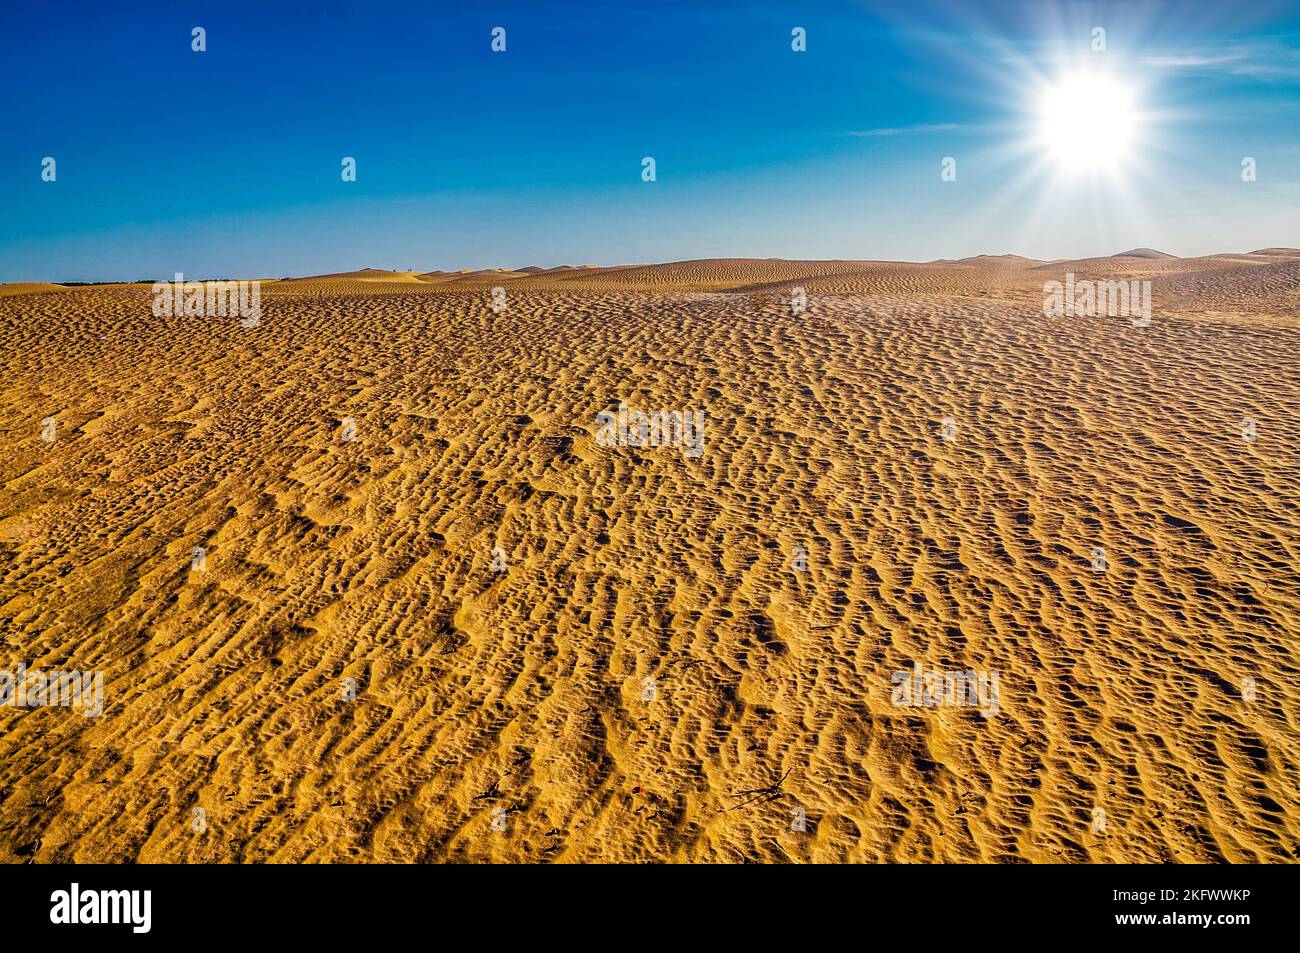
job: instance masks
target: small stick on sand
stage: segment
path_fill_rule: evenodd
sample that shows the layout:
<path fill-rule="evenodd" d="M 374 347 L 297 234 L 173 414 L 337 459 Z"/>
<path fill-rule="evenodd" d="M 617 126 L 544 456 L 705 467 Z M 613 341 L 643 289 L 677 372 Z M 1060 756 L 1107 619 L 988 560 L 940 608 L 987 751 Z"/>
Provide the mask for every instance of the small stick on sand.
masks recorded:
<path fill-rule="evenodd" d="M 775 783 L 767 787 L 739 792 L 736 796 L 741 797 L 748 795 L 756 795 L 726 810 L 728 812 L 748 805 L 757 802 L 765 803 L 775 799 L 784 793 L 779 789 L 794 768 L 790 768 Z"/>

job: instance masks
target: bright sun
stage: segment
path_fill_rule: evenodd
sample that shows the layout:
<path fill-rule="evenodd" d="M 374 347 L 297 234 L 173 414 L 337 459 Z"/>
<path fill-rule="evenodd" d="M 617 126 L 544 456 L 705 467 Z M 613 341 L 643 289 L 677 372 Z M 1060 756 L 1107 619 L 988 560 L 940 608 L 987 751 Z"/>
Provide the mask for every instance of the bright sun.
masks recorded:
<path fill-rule="evenodd" d="M 1060 168 L 1074 174 L 1114 174 L 1123 167 L 1129 155 L 1137 131 L 1138 119 L 1131 92 L 1113 79 L 1098 74 L 1079 73 L 1065 76 L 1045 91 L 1039 103 L 1038 134 L 1041 146 Z"/>

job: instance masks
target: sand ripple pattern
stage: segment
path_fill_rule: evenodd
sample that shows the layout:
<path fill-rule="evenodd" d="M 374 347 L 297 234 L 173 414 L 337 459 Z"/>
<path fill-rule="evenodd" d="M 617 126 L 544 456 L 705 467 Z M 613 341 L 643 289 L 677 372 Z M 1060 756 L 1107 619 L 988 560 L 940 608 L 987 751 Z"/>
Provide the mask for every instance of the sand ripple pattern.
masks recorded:
<path fill-rule="evenodd" d="M 219 319 L 152 317 L 147 288 L 56 290 L 0 298 L 0 347 L 7 375 L 0 408 L 0 666 L 104 671 L 105 714 L 0 708 L 0 856 L 16 861 L 719 861 L 1290 862 L 1300 856 L 1300 723 L 1295 706 L 1300 636 L 1300 327 L 1293 319 L 1297 271 L 1285 262 L 1257 265 L 1266 282 L 1176 273 L 1149 329 L 1115 318 L 1045 318 L 1033 300 L 1043 275 L 1019 267 L 732 264 L 515 277 L 503 314 L 476 282 L 320 280 L 267 285 L 258 329 Z M 891 674 L 912 665 L 1001 672 L 1000 713 L 891 705 Z M 633 408 L 706 411 L 706 451 L 597 446 L 595 414 L 624 400 Z M 1197 312 L 1185 300 L 1206 289 L 1232 297 Z M 788 313 L 790 283 L 807 286 L 808 312 Z M 59 421 L 54 444 L 38 439 L 44 417 Z M 190 571 L 192 547 L 206 548 L 206 571 Z M 1108 571 L 1091 569 L 1092 547 L 1105 548 Z M 939 439 L 942 418 L 955 419 L 956 441 Z M 1242 440 L 1241 418 L 1256 420 L 1257 440 Z M 343 418 L 356 421 L 356 440 L 339 440 Z M 792 569 L 794 547 L 807 550 L 807 571 Z"/>

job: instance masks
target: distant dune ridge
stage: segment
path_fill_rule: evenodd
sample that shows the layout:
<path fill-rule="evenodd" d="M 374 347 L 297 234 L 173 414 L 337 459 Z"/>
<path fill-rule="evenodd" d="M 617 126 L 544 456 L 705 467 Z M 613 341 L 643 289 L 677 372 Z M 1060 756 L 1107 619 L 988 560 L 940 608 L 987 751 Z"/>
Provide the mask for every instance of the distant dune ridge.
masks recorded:
<path fill-rule="evenodd" d="M 41 293 L 53 291 L 65 290 L 64 286 L 52 283 L 34 282 L 21 282 L 15 283 L 0 284 L 0 296 L 12 296 Z"/>
<path fill-rule="evenodd" d="M 1139 247 L 1118 255 L 1049 263 L 1006 254 L 927 263 L 718 259 L 609 267 L 361 271 L 264 282 L 259 322 L 153 313 L 149 285 L 0 285 L 0 473 L 0 688 L 16 668 L 103 674 L 103 714 L 0 703 L 0 857 L 10 862 L 677 861 L 1294 862 L 1300 858 L 1300 728 L 1293 708 L 1300 658 L 1300 250 L 1279 248 L 1184 259 Z M 1109 314 L 1045 315 L 1044 286 L 1078 282 L 1151 282 L 1151 324 Z"/>
<path fill-rule="evenodd" d="M 1018 277 L 1026 289 L 1036 284 L 1029 273 L 1035 270 L 1051 272 L 1077 271 L 1114 272 L 1117 267 L 1126 274 L 1166 272 L 1194 273 L 1218 271 L 1226 267 L 1300 261 L 1300 248 L 1273 248 L 1184 259 L 1149 248 L 1135 248 L 1111 256 L 1087 259 L 1043 261 L 1012 254 L 984 255 L 925 263 L 850 260 L 806 261 L 775 259 L 707 259 L 644 265 L 598 266 L 594 265 L 508 268 L 414 271 L 368 268 L 350 272 L 279 279 L 266 284 L 307 282 L 345 287 L 354 282 L 363 285 L 477 285 L 508 281 L 513 288 L 540 287 L 554 281 L 587 285 L 693 286 L 703 288 L 739 290 L 749 286 L 779 286 L 809 278 L 824 286 L 839 285 L 846 291 L 884 289 L 892 276 L 901 285 L 933 287 L 935 291 L 956 290 L 972 283 L 1002 289 Z M 0 295 L 15 295 L 58 290 L 64 286 L 46 283 L 0 284 Z M 970 274 L 965 278 L 954 278 L 943 266 L 959 267 Z M 1002 276 L 985 280 L 985 271 L 1005 272 Z"/>
<path fill-rule="evenodd" d="M 1119 258 L 1142 258 L 1156 260 L 1166 260 L 1178 257 L 1149 248 L 1142 247 L 1119 253 L 1113 256 Z"/>
<path fill-rule="evenodd" d="M 382 269 L 366 268 L 351 272 L 324 275 L 284 280 L 341 282 L 348 281 L 375 282 L 400 282 L 404 283 L 419 282 L 423 278 L 418 272 L 404 272 Z"/>

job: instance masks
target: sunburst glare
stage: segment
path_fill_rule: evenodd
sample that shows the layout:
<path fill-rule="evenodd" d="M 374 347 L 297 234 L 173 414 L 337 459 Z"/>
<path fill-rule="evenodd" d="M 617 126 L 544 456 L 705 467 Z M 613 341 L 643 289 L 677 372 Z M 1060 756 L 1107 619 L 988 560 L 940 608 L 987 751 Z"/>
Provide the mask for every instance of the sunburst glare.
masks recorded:
<path fill-rule="evenodd" d="M 1095 72 L 1076 72 L 1065 75 L 1044 90 L 1037 103 L 1037 144 L 1060 170 L 1073 175 L 1114 175 L 1123 171 L 1130 161 L 1135 143 L 1141 131 L 1140 116 L 1136 108 L 1132 86 L 1106 74 Z"/>

